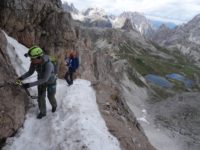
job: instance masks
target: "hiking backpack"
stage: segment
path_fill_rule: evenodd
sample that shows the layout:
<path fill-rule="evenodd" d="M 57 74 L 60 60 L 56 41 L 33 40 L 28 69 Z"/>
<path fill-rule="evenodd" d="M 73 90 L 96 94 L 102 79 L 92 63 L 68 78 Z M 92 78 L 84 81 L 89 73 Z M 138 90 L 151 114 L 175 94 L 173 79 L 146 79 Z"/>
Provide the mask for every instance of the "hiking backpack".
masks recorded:
<path fill-rule="evenodd" d="M 58 62 L 55 56 L 49 56 L 49 60 L 50 60 L 54 67 L 54 73 L 57 74 L 58 74 Z"/>

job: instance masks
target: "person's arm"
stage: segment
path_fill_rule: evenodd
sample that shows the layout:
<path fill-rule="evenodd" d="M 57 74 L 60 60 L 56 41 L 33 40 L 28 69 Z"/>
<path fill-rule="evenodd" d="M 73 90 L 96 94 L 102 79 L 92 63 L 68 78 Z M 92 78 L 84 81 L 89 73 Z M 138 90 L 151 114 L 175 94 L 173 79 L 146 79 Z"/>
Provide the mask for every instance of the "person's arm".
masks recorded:
<path fill-rule="evenodd" d="M 29 83 L 29 87 L 31 87 L 43 84 L 43 83 L 47 82 L 50 77 L 52 72 L 54 68 L 52 63 L 49 62 L 45 64 L 45 71 L 43 77 L 37 81 Z"/>
<path fill-rule="evenodd" d="M 27 72 L 18 78 L 19 80 L 23 80 L 30 76 L 34 73 L 35 69 L 34 65 L 32 64 L 31 63 L 28 71 L 29 72 Z"/>
<path fill-rule="evenodd" d="M 66 66 L 70 66 L 69 65 L 70 58 L 66 57 L 65 60 L 65 62 Z"/>

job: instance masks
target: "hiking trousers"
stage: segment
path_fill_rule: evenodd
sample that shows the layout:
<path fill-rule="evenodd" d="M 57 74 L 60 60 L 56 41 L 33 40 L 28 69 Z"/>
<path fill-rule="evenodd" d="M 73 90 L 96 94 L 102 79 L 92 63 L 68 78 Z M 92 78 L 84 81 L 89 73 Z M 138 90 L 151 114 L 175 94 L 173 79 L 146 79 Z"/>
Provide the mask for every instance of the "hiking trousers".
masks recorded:
<path fill-rule="evenodd" d="M 46 95 L 46 90 L 47 92 L 47 96 L 52 107 L 53 108 L 57 107 L 57 103 L 55 98 L 56 90 L 56 83 L 54 84 L 49 85 L 43 84 L 38 86 L 38 104 L 40 112 L 40 113 L 45 114 L 46 114 L 46 99 L 45 101 Z"/>
<path fill-rule="evenodd" d="M 75 70 L 71 68 L 69 68 L 65 75 L 65 79 L 66 81 L 69 85 L 73 84 L 73 72 L 74 74 Z"/>

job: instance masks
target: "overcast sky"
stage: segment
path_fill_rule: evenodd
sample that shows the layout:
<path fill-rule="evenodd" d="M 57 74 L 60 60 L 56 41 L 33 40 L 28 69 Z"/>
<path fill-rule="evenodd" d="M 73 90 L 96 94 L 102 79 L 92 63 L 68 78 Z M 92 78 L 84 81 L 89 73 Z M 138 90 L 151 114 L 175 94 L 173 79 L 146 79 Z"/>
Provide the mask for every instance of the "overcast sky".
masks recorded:
<path fill-rule="evenodd" d="M 150 16 L 153 18 L 157 17 L 160 18 L 167 20 L 173 20 L 177 22 L 177 23 L 186 22 L 192 19 L 195 15 L 200 14 L 200 0 L 62 0 L 63 3 L 65 1 L 69 3 L 73 3 L 76 8 L 80 10 L 85 10 L 86 8 L 93 7 L 97 7 L 102 8 L 108 13 L 117 15 L 124 11 L 136 11 L 145 14 L 146 16 Z"/>

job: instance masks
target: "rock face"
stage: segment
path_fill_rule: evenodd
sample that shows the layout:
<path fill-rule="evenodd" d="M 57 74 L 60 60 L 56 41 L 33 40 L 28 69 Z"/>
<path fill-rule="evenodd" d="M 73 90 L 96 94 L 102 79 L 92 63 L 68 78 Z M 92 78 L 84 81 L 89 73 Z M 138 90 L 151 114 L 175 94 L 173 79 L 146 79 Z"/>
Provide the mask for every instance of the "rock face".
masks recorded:
<path fill-rule="evenodd" d="M 135 12 L 122 12 L 124 13 L 120 14 L 119 18 L 125 18 L 130 19 L 131 23 L 136 27 L 134 28 L 142 34 L 142 35 L 147 36 L 151 35 L 153 31 L 153 30 L 151 26 L 150 21 L 147 20 L 145 16 L 139 13 Z"/>
<path fill-rule="evenodd" d="M 11 0 L 9 1 L 2 1 L 0 2 L 1 18 L 1 24 L 0 22 L 1 27 L 5 30 L 10 34 L 15 37 L 22 43 L 28 46 L 32 46 L 33 43 L 37 43 L 36 39 L 38 39 L 38 35 L 36 35 L 40 33 L 35 30 L 42 30 L 36 25 L 40 25 L 42 21 L 44 22 L 47 16 L 47 14 L 51 14 L 51 10 L 55 10 L 55 9 L 59 10 L 59 7 L 55 7 L 52 2 L 47 3 L 44 1 L 39 1 L 35 4 L 33 0 L 31 1 L 23 1 Z M 21 32 L 20 34 L 18 33 Z"/>
<path fill-rule="evenodd" d="M 10 62 L 6 52 L 7 42 L 5 37 L 2 31 L 0 29 L 0 94 L 0 144 L 0 149 L 4 141 L 8 136 L 12 136 L 22 125 L 24 121 L 25 111 L 25 107 L 28 101 L 28 97 L 22 89 L 13 85 L 8 83 L 9 81 L 13 82 L 16 78 L 17 77 L 15 72 Z"/>
<path fill-rule="evenodd" d="M 126 20 L 122 28 L 123 29 L 127 30 L 128 31 L 133 30 L 133 26 L 130 20 L 131 19 L 126 19 Z"/>
<path fill-rule="evenodd" d="M 112 26 L 112 25 L 109 18 L 106 14 L 104 10 L 103 9 L 95 8 L 88 8 L 83 14 L 85 17 L 83 24 L 88 27 L 93 27 L 106 28 L 104 27 L 111 28 Z"/>
<path fill-rule="evenodd" d="M 83 12 L 79 12 L 71 3 L 71 6 L 70 6 L 66 3 L 63 4 L 64 11 L 69 12 L 70 12 L 73 18 L 73 19 L 78 20 L 82 22 L 84 26 L 89 27 L 107 28 L 111 28 L 112 26 L 112 24 L 110 18 L 105 12 L 103 9 L 97 8 L 89 8 L 85 11 Z"/>
<path fill-rule="evenodd" d="M 64 56 L 67 50 L 75 46 L 76 35 L 72 25 L 73 22 L 69 13 L 64 13 L 62 10 L 62 5 L 60 0 L 39 0 L 37 1 L 33 0 L 29 0 L 25 1 L 25 0 L 20 1 L 16 0 L 2 0 L 0 3 L 0 27 L 6 31 L 10 36 L 14 37 L 21 43 L 29 47 L 36 44 L 43 48 L 47 53 L 55 55 L 59 58 L 61 58 L 60 63 L 61 63 L 60 70 L 64 68 Z"/>
<path fill-rule="evenodd" d="M 155 33 L 154 31 L 154 35 L 153 33 L 152 36 L 149 38 L 153 40 L 158 39 L 159 41 L 160 42 L 166 38 L 166 37 L 171 36 L 172 32 L 171 31 L 166 25 L 162 24 L 158 29 Z"/>
<path fill-rule="evenodd" d="M 108 20 L 101 19 L 93 20 L 89 19 L 91 18 L 86 18 L 83 24 L 88 27 L 92 27 L 105 28 L 111 28 L 112 26 L 111 22 Z"/>
<path fill-rule="evenodd" d="M 200 33 L 199 29 L 200 23 L 200 15 L 198 15 L 195 17 L 185 25 L 179 26 L 173 30 L 167 30 L 167 34 L 166 35 L 166 30 L 159 30 L 154 37 L 154 41 L 164 46 L 171 48 L 175 48 L 187 56 L 190 60 L 190 61 L 195 63 L 199 65 L 200 67 L 200 52 L 199 48 L 200 44 Z"/>
<path fill-rule="evenodd" d="M 75 8 L 73 4 L 69 5 L 66 1 L 65 4 L 64 2 L 62 6 L 65 11 L 70 13 L 77 14 L 80 12 Z"/>
<path fill-rule="evenodd" d="M 152 113 L 156 115 L 154 117 L 157 126 L 161 126 L 161 125 L 165 127 L 172 132 L 175 137 L 184 141 L 182 145 L 181 143 L 182 150 L 190 150 L 188 149 L 194 150 L 198 150 L 200 145 L 199 140 L 200 142 L 200 125 L 199 127 L 200 122 L 200 118 L 198 117 L 200 114 L 199 106 L 200 108 L 199 97 L 200 96 L 199 92 L 194 92 L 188 93 L 189 92 L 185 93 L 178 94 L 173 97 L 167 99 L 167 100 L 151 105 L 150 108 L 149 112 L 154 112 Z"/>
<path fill-rule="evenodd" d="M 119 140 L 121 144 L 122 150 L 128 150 L 147 149 L 149 150 L 154 149 L 149 143 L 135 117 L 132 111 L 127 105 L 128 99 L 129 99 L 131 102 L 132 98 L 127 98 L 123 95 L 123 90 L 127 87 L 122 82 L 123 79 L 127 82 L 133 82 L 130 80 L 127 81 L 124 76 L 130 68 L 126 61 L 121 59 L 117 57 L 119 50 L 120 44 L 126 43 L 132 36 L 136 39 L 141 42 L 139 45 L 143 45 L 147 44 L 144 39 L 139 32 L 132 30 L 130 32 L 113 29 L 99 29 L 81 27 L 80 30 L 80 37 L 88 37 L 88 40 L 90 40 L 92 44 L 89 44 L 90 51 L 88 52 L 93 55 L 84 63 L 92 64 L 87 67 L 94 73 L 94 79 L 89 78 L 89 80 L 93 81 L 92 84 L 96 90 L 97 100 L 101 112 L 111 133 L 116 136 Z M 119 138 L 122 136 L 128 138 Z M 149 44 L 148 47 L 152 47 Z"/>
<path fill-rule="evenodd" d="M 64 58 L 66 51 L 71 48 L 75 47 L 76 34 L 74 29 L 71 24 L 73 23 L 70 13 L 63 13 L 61 6 L 61 0 L 38 0 L 40 1 L 30 0 L 27 1 L 23 0 L 22 1 L 16 0 L 2 0 L 0 3 L 0 27 L 11 36 L 16 38 L 20 42 L 26 46 L 29 47 L 36 44 L 40 46 L 49 54 L 55 55 L 59 58 L 60 66 L 60 75 L 64 74 L 65 70 Z M 1 92 L 0 99 L 0 143 L 4 142 L 5 138 L 14 134 L 22 125 L 24 121 L 26 102 L 28 98 L 24 92 L 18 88 L 3 82 L 10 80 L 14 81 L 17 77 L 14 70 L 11 65 L 9 59 L 6 54 L 6 40 L 2 33 L 0 35 L 1 42 L 0 43 L 0 61 L 1 59 L 0 72 L 1 83 L 0 92 Z"/>
<path fill-rule="evenodd" d="M 159 101 L 167 101 L 166 99 L 159 96 L 148 95 L 142 85 L 148 87 L 150 94 L 152 91 L 165 96 L 170 96 L 179 91 L 171 91 L 167 89 L 163 89 L 164 93 L 161 92 L 159 88 L 151 87 L 144 82 L 143 78 L 141 74 L 146 74 L 153 72 L 157 74 L 160 70 L 163 75 L 164 71 L 161 69 L 167 70 L 171 68 L 171 62 L 176 62 L 172 64 L 173 71 L 180 71 L 177 67 L 173 68 L 174 64 L 179 64 L 179 58 L 182 60 L 186 59 L 182 56 L 177 57 L 175 54 L 162 47 L 157 46 L 153 46 L 151 42 L 146 40 L 140 33 L 133 30 L 128 32 L 123 30 L 111 29 L 98 29 L 81 27 L 79 36 L 84 37 L 88 37 L 89 45 L 90 50 L 91 48 L 90 55 L 92 52 L 91 63 L 91 68 L 94 73 L 96 81 L 93 86 L 96 88 L 97 100 L 100 110 L 113 134 L 119 138 L 120 136 L 119 131 L 126 137 L 136 137 L 135 141 L 139 141 L 138 145 L 136 145 L 127 140 L 120 139 L 120 144 L 121 142 L 124 149 L 133 149 L 134 145 L 138 150 L 140 145 L 142 145 L 141 149 L 153 149 L 139 132 L 135 135 L 136 132 L 141 130 L 136 119 L 132 113 L 139 109 L 144 111 L 148 108 L 147 112 L 151 115 L 156 118 L 146 126 L 151 126 L 158 119 L 159 124 L 163 125 L 165 131 L 165 120 L 170 120 L 172 116 L 174 124 L 167 124 L 170 131 L 170 137 L 180 129 L 176 123 L 176 121 L 184 123 L 184 130 L 187 130 L 187 134 L 186 138 L 191 137 L 187 135 L 190 131 L 190 128 L 185 125 L 189 122 L 174 118 L 173 112 L 183 113 L 185 114 L 190 113 L 193 106 L 189 110 L 178 107 L 179 103 L 173 108 L 172 112 L 168 112 L 168 108 L 167 106 L 169 101 L 162 106 L 161 102 L 159 106 Z M 177 139 L 185 144 L 195 142 L 197 144 L 199 132 L 197 136 L 191 136 L 192 140 L 190 138 L 186 143 L 184 139 L 179 140 L 179 137 L 171 138 L 169 141 L 178 145 L 175 141 Z M 191 119 L 190 121 L 195 121 L 194 126 L 194 130 L 198 129 L 197 125 L 199 121 L 198 119 Z M 162 26 L 160 30 L 165 30 L 167 35 L 169 29 L 164 26 Z M 151 111 L 152 107 L 160 112 L 155 111 Z M 161 114 L 161 110 L 168 113 Z M 154 66 L 154 62 L 160 64 Z M 174 102 L 174 96 L 172 98 L 171 102 Z M 186 102 L 191 103 L 188 100 L 184 102 L 186 106 Z M 187 61 L 183 67 L 186 68 Z M 130 128 L 128 135 L 127 128 Z M 195 144 L 195 148 L 200 145 Z M 176 127 L 176 130 L 170 130 Z M 142 109 L 138 106 L 144 107 Z M 140 75 L 139 72 L 143 71 Z M 141 67 L 137 67 L 138 64 Z M 150 107 L 148 103 L 151 103 Z M 170 117 L 164 114 L 170 115 Z M 115 118 L 111 117 L 115 115 Z M 132 118 L 130 120 L 126 118 Z M 136 82 L 138 86 L 135 85 Z M 173 103 L 170 104 L 173 106 Z M 193 146 L 190 146 L 191 149 Z"/>

